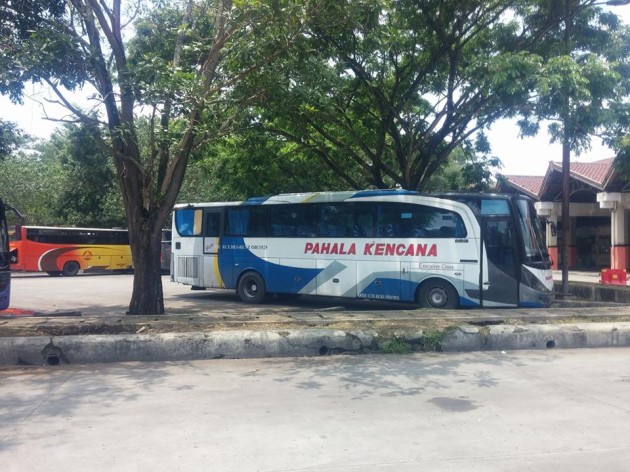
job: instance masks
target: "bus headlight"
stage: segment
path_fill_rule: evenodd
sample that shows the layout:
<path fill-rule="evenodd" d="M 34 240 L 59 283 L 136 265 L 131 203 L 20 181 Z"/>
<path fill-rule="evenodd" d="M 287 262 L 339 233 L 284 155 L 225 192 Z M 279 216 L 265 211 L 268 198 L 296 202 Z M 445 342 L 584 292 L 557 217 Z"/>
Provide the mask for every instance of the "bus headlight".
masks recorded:
<path fill-rule="evenodd" d="M 551 291 L 540 279 L 536 274 L 531 271 L 524 265 L 521 272 L 522 275 L 521 282 L 522 283 L 530 288 L 535 291 L 545 293 L 551 293 Z"/>

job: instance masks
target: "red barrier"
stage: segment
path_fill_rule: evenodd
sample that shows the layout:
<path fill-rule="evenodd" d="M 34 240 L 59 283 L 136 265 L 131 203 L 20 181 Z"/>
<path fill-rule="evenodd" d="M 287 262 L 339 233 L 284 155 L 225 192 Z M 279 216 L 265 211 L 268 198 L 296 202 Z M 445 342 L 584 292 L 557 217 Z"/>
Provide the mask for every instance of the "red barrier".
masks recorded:
<path fill-rule="evenodd" d="M 600 273 L 600 283 L 604 284 L 621 285 L 626 285 L 627 279 L 627 274 L 626 270 L 618 269 L 603 269 Z"/>

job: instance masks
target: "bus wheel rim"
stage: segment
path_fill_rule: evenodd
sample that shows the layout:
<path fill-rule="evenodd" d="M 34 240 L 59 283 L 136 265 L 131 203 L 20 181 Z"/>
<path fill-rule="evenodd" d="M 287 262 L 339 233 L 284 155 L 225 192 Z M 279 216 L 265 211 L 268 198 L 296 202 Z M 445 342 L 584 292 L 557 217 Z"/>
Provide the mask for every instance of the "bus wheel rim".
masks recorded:
<path fill-rule="evenodd" d="M 437 287 L 430 291 L 428 298 L 431 305 L 437 307 L 443 306 L 448 300 L 448 296 L 445 290 L 441 288 Z"/>

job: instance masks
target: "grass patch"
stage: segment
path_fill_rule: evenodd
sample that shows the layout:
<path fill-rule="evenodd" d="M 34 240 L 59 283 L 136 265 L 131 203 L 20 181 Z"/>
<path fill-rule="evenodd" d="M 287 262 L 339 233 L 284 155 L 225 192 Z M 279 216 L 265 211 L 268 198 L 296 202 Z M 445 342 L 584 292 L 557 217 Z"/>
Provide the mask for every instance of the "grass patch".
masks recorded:
<path fill-rule="evenodd" d="M 407 343 L 399 339 L 395 339 L 390 340 L 386 341 L 382 344 L 379 347 L 380 352 L 386 354 L 406 354 L 411 352 L 411 346 Z"/>
<path fill-rule="evenodd" d="M 423 340 L 423 350 L 426 351 L 437 352 L 441 352 L 442 348 L 442 343 L 444 339 L 448 332 L 446 330 L 442 330 L 430 329 L 424 333 Z"/>

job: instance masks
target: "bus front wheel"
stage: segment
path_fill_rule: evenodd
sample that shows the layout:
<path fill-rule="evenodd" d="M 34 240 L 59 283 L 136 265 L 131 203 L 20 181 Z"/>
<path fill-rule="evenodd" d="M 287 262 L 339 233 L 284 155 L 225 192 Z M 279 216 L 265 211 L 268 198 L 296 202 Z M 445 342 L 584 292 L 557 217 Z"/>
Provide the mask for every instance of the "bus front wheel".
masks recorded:
<path fill-rule="evenodd" d="M 76 276 L 78 273 L 80 268 L 79 264 L 75 261 L 69 261 L 64 264 L 63 270 L 62 272 L 64 276 L 69 277 Z"/>
<path fill-rule="evenodd" d="M 456 291 L 449 283 L 438 279 L 430 280 L 423 283 L 419 291 L 418 302 L 421 307 L 444 309 L 456 309 L 459 305 L 458 295 Z"/>
<path fill-rule="evenodd" d="M 237 292 L 242 301 L 246 303 L 256 304 L 260 303 L 264 300 L 266 293 L 266 289 L 264 281 L 258 273 L 254 272 L 248 272 L 243 274 L 238 284 Z"/>

